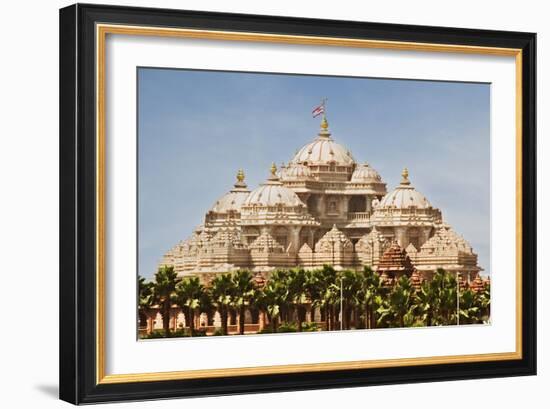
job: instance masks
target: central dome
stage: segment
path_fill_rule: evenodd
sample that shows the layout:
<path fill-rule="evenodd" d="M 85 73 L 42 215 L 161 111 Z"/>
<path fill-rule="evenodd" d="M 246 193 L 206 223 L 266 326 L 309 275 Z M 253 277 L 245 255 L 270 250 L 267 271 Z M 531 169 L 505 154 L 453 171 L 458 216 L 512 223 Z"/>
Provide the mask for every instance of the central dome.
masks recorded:
<path fill-rule="evenodd" d="M 355 161 L 349 150 L 340 144 L 336 143 L 330 136 L 331 135 L 328 131 L 328 124 L 325 118 L 321 124 L 321 130 L 315 140 L 298 150 L 291 162 L 310 165 L 324 165 L 332 163 L 342 166 L 353 166 Z"/>

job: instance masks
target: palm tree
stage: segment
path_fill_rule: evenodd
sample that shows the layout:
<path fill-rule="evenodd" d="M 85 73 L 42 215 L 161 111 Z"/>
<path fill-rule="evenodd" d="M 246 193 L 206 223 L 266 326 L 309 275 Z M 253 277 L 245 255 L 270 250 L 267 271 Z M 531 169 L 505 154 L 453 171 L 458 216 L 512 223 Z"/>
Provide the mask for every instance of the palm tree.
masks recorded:
<path fill-rule="evenodd" d="M 141 311 L 147 315 L 152 304 L 153 300 L 153 283 L 147 281 L 143 276 L 138 276 L 138 310 Z M 139 321 L 139 315 L 138 317 L 138 323 Z"/>
<path fill-rule="evenodd" d="M 419 319 L 427 326 L 432 326 L 433 324 L 435 315 L 438 309 L 438 300 L 436 297 L 434 288 L 429 281 L 424 281 L 419 291 L 416 292 L 416 298 L 415 302 L 417 306 L 417 311 L 419 314 Z"/>
<path fill-rule="evenodd" d="M 339 274 L 337 283 L 336 284 L 338 288 L 336 288 L 339 299 L 341 291 L 343 301 L 342 299 L 343 310 L 341 313 L 342 327 L 345 329 L 350 329 L 351 325 L 352 312 L 356 312 L 356 308 L 362 303 L 361 291 L 364 279 L 364 275 L 353 270 L 344 270 Z M 358 325 L 356 321 L 354 325 Z"/>
<path fill-rule="evenodd" d="M 478 302 L 477 295 L 474 291 L 468 289 L 461 292 L 460 297 L 460 324 L 473 324 L 481 322 L 480 318 L 480 311 L 481 309 Z"/>
<path fill-rule="evenodd" d="M 490 316 L 490 284 L 486 284 L 481 292 L 476 294 L 476 300 L 478 305 L 480 309 L 479 314 L 479 318 L 481 322 L 489 322 Z"/>
<path fill-rule="evenodd" d="M 138 302 L 139 308 L 145 310 L 151 306 L 153 290 L 153 283 L 147 281 L 143 276 L 138 276 Z"/>
<path fill-rule="evenodd" d="M 161 311 L 163 322 L 164 336 L 167 337 L 170 335 L 170 313 L 172 304 L 174 300 L 176 285 L 178 281 L 177 274 L 172 266 L 164 266 L 159 268 L 155 275 L 155 279 L 153 283 L 152 302 L 158 305 Z"/>
<path fill-rule="evenodd" d="M 233 299 L 233 303 L 239 314 L 239 334 L 244 334 L 245 322 L 245 310 L 248 305 L 250 307 L 254 299 L 256 292 L 254 284 L 252 281 L 253 276 L 248 270 L 239 270 L 232 276 L 235 293 Z"/>
<path fill-rule="evenodd" d="M 360 303 L 364 306 L 365 314 L 365 327 L 369 329 L 376 327 L 376 320 L 377 322 L 376 312 L 383 302 L 383 297 L 387 291 L 383 284 L 379 274 L 375 272 L 369 267 L 365 265 L 363 272 L 363 285 L 358 295 L 361 299 Z"/>
<path fill-rule="evenodd" d="M 313 305 L 319 307 L 323 313 L 325 321 L 325 330 L 330 330 L 334 329 L 334 313 L 333 308 L 338 296 L 335 290 L 335 285 L 337 278 L 337 274 L 333 267 L 325 264 L 322 269 L 314 270 L 311 276 L 311 281 L 309 287 Z"/>
<path fill-rule="evenodd" d="M 416 303 L 422 315 L 422 319 L 427 326 L 438 325 L 448 325 L 455 324 L 457 320 L 457 313 L 456 309 L 457 297 L 457 282 L 455 276 L 446 272 L 443 268 L 438 268 L 431 281 L 425 281 L 417 295 Z"/>
<path fill-rule="evenodd" d="M 310 295 L 308 290 L 308 284 L 310 281 L 309 274 L 303 268 L 299 268 L 290 271 L 285 281 L 288 289 L 288 298 L 291 303 L 295 305 L 296 309 L 297 323 L 297 331 L 302 332 L 302 325 L 305 318 L 305 305 L 308 301 Z"/>
<path fill-rule="evenodd" d="M 190 336 L 193 336 L 195 332 L 195 325 L 196 311 L 202 307 L 201 303 L 203 302 L 205 293 L 206 291 L 204 286 L 200 282 L 199 277 L 186 277 L 176 285 L 176 302 L 183 310 L 186 316 L 190 331 Z"/>
<path fill-rule="evenodd" d="M 288 296 L 288 292 L 285 281 L 281 279 L 283 275 L 277 274 L 273 274 L 272 278 L 269 279 L 259 295 L 258 300 L 258 304 L 261 310 L 263 310 L 268 316 L 271 326 L 272 332 L 277 333 L 278 321 L 281 315 L 281 311 L 286 304 L 286 300 Z"/>
<path fill-rule="evenodd" d="M 222 326 L 222 334 L 227 336 L 227 320 L 229 311 L 234 295 L 234 283 L 231 274 L 228 273 L 217 276 L 212 280 L 210 292 L 212 297 L 212 300 L 221 316 Z"/>
<path fill-rule="evenodd" d="M 384 305 L 380 310 L 381 315 L 378 321 L 390 327 L 401 327 L 412 326 L 415 321 L 415 316 L 414 311 L 416 307 L 414 303 L 414 290 L 409 279 L 406 275 L 402 275 L 397 281 Z"/>

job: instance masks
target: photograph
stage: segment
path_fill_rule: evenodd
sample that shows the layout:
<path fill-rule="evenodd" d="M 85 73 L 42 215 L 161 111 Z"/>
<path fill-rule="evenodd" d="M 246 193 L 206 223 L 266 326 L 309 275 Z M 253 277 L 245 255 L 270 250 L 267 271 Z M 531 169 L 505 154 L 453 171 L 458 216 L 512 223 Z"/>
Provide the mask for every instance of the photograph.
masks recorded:
<path fill-rule="evenodd" d="M 441 13 L 432 22 L 399 17 L 377 19 L 370 4 L 361 14 L 336 12 L 290 16 L 284 8 L 270 12 L 160 8 L 76 3 L 59 9 L 59 168 L 59 399 L 74 404 L 252 394 L 371 386 L 382 398 L 372 404 L 387 403 L 386 385 L 433 382 L 524 376 L 537 374 L 537 260 L 536 61 L 537 33 L 528 27 L 506 26 L 495 19 L 490 27 L 472 24 L 472 14 Z M 488 406 L 496 395 L 484 387 L 478 397 Z M 445 399 L 451 389 L 436 388 Z M 409 393 L 396 403 L 409 404 Z M 434 393 L 431 385 L 421 395 Z"/>
<path fill-rule="evenodd" d="M 491 325 L 491 83 L 358 77 L 137 67 L 137 332 L 139 340 L 154 339 L 332 331 L 362 331 L 417 327 Z"/>

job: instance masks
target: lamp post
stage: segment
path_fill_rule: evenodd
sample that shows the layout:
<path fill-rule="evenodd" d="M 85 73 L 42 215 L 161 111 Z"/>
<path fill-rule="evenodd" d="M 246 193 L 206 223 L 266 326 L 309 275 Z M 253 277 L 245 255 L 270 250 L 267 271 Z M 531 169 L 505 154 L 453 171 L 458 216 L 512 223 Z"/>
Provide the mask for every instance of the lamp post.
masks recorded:
<path fill-rule="evenodd" d="M 344 277 L 342 275 L 340 278 L 340 329 L 342 332 L 343 328 L 343 281 Z"/>
<path fill-rule="evenodd" d="M 457 326 L 460 325 L 460 284 L 459 280 L 460 274 L 459 272 L 456 272 L 456 279 L 457 291 L 456 304 L 457 322 Z"/>

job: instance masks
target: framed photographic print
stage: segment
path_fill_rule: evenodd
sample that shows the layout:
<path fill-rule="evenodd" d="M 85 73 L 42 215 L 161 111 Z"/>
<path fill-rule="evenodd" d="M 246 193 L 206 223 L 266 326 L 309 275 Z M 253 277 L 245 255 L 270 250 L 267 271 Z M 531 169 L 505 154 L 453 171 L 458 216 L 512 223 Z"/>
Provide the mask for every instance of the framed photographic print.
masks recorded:
<path fill-rule="evenodd" d="M 61 233 L 60 274 L 61 322 L 60 398 L 76 404 L 112 401 L 342 387 L 536 374 L 535 34 L 526 33 L 123 7 L 75 5 L 60 10 L 60 139 Z"/>

